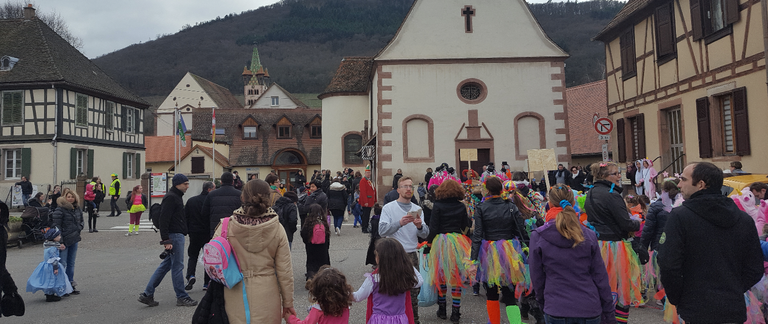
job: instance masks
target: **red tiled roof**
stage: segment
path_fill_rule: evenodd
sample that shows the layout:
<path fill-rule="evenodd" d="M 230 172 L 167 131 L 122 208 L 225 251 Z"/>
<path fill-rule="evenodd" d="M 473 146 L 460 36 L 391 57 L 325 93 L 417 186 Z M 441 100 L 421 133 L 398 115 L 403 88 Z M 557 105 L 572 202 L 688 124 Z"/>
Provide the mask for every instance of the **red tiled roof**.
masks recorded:
<path fill-rule="evenodd" d="M 175 136 L 145 136 L 146 159 L 146 163 L 169 162 L 174 162 L 174 142 Z M 192 149 L 192 139 L 191 134 L 186 134 L 187 147 L 181 147 L 181 154 L 183 155 Z"/>
<path fill-rule="evenodd" d="M 569 88 L 566 89 L 567 110 L 568 114 L 571 152 L 572 155 L 589 154 L 601 154 L 603 141 L 598 140 L 598 135 L 594 128 L 593 117 L 596 112 L 601 117 L 608 117 L 607 103 L 606 84 L 605 80 L 598 81 Z"/>

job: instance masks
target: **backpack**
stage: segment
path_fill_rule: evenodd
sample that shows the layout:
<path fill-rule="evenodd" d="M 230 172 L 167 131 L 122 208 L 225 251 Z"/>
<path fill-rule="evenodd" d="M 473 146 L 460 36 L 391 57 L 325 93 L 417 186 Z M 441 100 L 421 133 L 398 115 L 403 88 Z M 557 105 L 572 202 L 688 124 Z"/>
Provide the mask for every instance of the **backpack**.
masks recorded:
<path fill-rule="evenodd" d="M 317 224 L 313 227 L 313 231 L 310 243 L 313 244 L 325 244 L 325 229 L 323 225 L 321 224 Z"/>
<path fill-rule="evenodd" d="M 239 263 L 229 242 L 227 236 L 228 228 L 230 217 L 222 218 L 221 229 L 221 235 L 212 239 L 204 245 L 203 260 L 205 271 L 211 279 L 222 284 L 230 289 L 243 280 L 243 276 L 239 268 Z"/>
<path fill-rule="evenodd" d="M 156 233 L 158 232 L 160 216 L 161 216 L 161 204 L 159 203 L 153 203 L 149 210 L 149 220 L 152 222 L 153 228 Z"/>

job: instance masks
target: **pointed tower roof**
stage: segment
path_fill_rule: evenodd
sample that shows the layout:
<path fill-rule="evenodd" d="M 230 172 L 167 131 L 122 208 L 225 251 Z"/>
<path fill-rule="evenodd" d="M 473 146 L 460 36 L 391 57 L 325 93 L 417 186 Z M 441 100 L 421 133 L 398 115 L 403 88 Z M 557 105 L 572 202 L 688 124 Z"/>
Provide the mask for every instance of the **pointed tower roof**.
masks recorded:
<path fill-rule="evenodd" d="M 260 59 L 257 47 L 254 46 L 251 63 L 250 71 L 254 72 L 259 70 L 261 67 Z"/>
<path fill-rule="evenodd" d="M 267 78 L 269 78 L 270 77 L 268 71 L 268 69 L 265 69 L 265 73 L 264 77 Z"/>
<path fill-rule="evenodd" d="M 242 74 L 244 76 L 248 75 L 252 75 L 251 71 L 248 70 L 247 66 L 244 66 L 244 70 Z"/>

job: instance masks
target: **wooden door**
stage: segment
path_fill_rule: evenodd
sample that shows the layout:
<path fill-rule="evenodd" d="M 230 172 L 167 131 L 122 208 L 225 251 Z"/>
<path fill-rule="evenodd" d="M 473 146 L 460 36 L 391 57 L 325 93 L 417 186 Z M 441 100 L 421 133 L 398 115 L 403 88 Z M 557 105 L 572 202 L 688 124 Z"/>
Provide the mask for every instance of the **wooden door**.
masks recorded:
<path fill-rule="evenodd" d="M 482 175 L 483 170 L 483 166 L 491 162 L 490 159 L 490 148 L 481 148 L 477 150 L 477 155 L 478 161 L 471 162 L 472 169 L 477 172 L 478 175 Z M 465 161 L 461 161 L 459 170 L 456 170 L 460 177 L 462 171 L 467 169 L 468 163 Z M 501 167 L 499 166 L 495 166 L 496 168 Z"/>

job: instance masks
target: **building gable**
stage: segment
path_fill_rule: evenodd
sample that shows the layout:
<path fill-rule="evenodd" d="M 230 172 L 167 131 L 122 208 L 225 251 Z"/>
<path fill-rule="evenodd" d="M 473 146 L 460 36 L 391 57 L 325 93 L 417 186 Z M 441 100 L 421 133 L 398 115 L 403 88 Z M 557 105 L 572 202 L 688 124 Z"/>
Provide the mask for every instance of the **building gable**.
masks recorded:
<path fill-rule="evenodd" d="M 491 0 L 469 5 L 463 0 L 416 0 L 397 33 L 387 46 L 377 55 L 376 60 L 446 59 L 481 58 L 521 58 L 544 57 L 565 57 L 568 55 L 548 38 L 531 13 L 523 0 Z"/>
<path fill-rule="evenodd" d="M 306 105 L 276 83 L 273 83 L 259 99 L 254 104 L 249 107 L 249 109 L 285 109 L 306 108 Z"/>
<path fill-rule="evenodd" d="M 208 108 L 217 106 L 211 96 L 207 94 L 205 90 L 192 73 L 188 72 L 186 74 L 179 82 L 158 108 L 158 113 L 171 113 L 175 107 L 179 107 L 190 106 L 194 108 L 200 107 L 204 107 Z"/>

